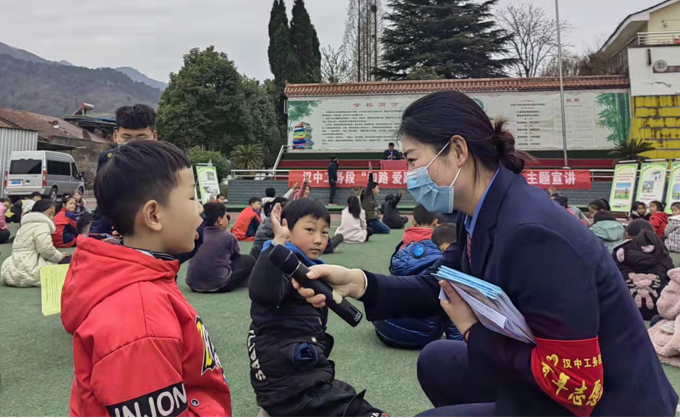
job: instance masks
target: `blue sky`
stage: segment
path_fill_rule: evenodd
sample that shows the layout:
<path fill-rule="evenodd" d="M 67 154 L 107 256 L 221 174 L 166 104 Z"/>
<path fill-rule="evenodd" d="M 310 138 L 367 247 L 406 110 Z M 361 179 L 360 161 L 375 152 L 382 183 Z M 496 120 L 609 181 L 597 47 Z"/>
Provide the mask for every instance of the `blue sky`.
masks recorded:
<path fill-rule="evenodd" d="M 76 65 L 90 67 L 105 67 L 132 66 L 153 78 L 167 82 L 169 72 L 178 70 L 182 64 L 182 57 L 190 48 L 214 45 L 235 61 L 240 72 L 259 79 L 271 78 L 267 58 L 268 33 L 267 27 L 271 5 L 271 0 L 99 0 L 95 1 L 69 0 L 4 1 L 0 29 L 0 41 L 24 49 L 51 60 L 66 60 Z M 565 36 L 565 41 L 573 46 L 576 51 L 602 43 L 627 15 L 660 2 L 660 0 L 560 0 L 562 19 L 570 22 L 574 29 Z M 318 32 L 321 44 L 338 47 L 342 41 L 348 0 L 306 0 L 306 4 Z M 554 0 L 523 0 L 544 8 L 548 14 L 554 15 Z M 501 4 L 520 3 L 516 0 L 501 0 Z M 287 0 L 288 8 L 292 6 L 293 0 Z"/>

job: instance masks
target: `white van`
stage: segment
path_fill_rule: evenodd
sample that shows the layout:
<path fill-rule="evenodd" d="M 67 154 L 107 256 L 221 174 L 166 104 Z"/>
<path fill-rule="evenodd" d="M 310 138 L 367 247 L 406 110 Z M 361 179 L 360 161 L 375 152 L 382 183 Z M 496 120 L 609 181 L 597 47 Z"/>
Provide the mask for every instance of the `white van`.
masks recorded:
<path fill-rule="evenodd" d="M 70 154 L 50 151 L 13 151 L 10 156 L 10 165 L 4 176 L 4 188 L 5 196 L 13 201 L 23 196 L 28 196 L 34 192 L 38 192 L 45 197 L 55 200 L 61 195 L 66 193 L 71 194 L 77 190 L 84 192 L 84 179 L 77 167 L 73 158 Z"/>

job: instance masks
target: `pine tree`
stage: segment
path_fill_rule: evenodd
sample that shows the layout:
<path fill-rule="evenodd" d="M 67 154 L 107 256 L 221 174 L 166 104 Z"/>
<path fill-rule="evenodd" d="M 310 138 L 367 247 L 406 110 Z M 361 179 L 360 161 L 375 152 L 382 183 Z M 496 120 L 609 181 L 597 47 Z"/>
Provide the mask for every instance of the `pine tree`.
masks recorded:
<path fill-rule="evenodd" d="M 304 0 L 295 0 L 292 11 L 292 16 L 290 28 L 292 44 L 300 71 L 297 76 L 289 80 L 292 83 L 317 83 L 321 82 L 321 58 L 320 45 L 316 30 L 305 7 Z"/>
<path fill-rule="evenodd" d="M 506 75 L 504 69 L 513 63 L 512 59 L 500 58 L 508 53 L 506 46 L 511 37 L 493 21 L 491 10 L 499 0 L 487 0 L 481 3 L 470 0 L 391 0 L 390 5 L 391 12 L 385 17 L 388 24 L 382 39 L 384 50 L 381 69 L 376 73 L 379 77 L 395 80 L 405 79 L 411 71 L 420 68 L 432 69 L 437 74 L 448 79 L 501 77 Z"/>
<path fill-rule="evenodd" d="M 276 59 L 277 51 L 277 47 L 275 34 L 280 25 L 288 26 L 288 19 L 286 13 L 286 8 L 284 0 L 274 0 L 270 16 L 270 19 L 268 27 L 269 38 L 270 40 L 268 50 L 269 63 L 271 72 L 275 75 L 280 72 L 280 66 Z"/>

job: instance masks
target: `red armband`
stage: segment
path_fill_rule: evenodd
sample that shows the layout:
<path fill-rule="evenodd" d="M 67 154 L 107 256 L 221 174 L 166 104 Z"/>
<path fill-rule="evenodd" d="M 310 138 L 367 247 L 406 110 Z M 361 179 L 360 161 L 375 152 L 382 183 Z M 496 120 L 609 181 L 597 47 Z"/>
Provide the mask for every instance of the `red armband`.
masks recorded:
<path fill-rule="evenodd" d="M 603 394 L 603 368 L 598 337 L 592 339 L 567 341 L 536 338 L 536 347 L 532 353 L 531 367 L 533 376 L 541 389 L 554 400 L 577 416 L 582 417 L 589 417 Z"/>

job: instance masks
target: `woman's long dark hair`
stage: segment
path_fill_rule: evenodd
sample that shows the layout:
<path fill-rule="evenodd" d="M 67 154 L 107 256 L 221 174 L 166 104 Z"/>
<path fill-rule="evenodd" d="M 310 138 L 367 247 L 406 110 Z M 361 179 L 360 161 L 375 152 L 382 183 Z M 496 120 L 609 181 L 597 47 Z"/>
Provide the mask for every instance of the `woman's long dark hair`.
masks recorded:
<path fill-rule="evenodd" d="M 668 255 L 669 253 L 660 237 L 655 233 L 651 223 L 643 219 L 638 219 L 629 223 L 626 229 L 626 231 L 631 238 L 635 246 L 638 250 L 643 251 L 644 247 L 654 246 L 654 251 L 651 253 L 658 257 L 661 256 Z"/>
<path fill-rule="evenodd" d="M 350 195 L 347 200 L 348 210 L 351 215 L 355 218 L 358 219 L 360 218 L 361 210 L 361 204 L 358 197 L 355 195 Z"/>
<path fill-rule="evenodd" d="M 453 136 L 460 136 L 465 139 L 477 172 L 479 163 L 488 170 L 494 172 L 501 166 L 505 167 L 518 174 L 523 170 L 526 162 L 533 159 L 527 154 L 515 149 L 515 138 L 506 128 L 507 120 L 500 118 L 493 124 L 482 108 L 467 95 L 456 91 L 444 91 L 430 94 L 415 101 L 404 112 L 398 134 L 402 136 L 408 136 L 432 146 L 437 153 L 448 144 Z M 447 147 L 441 154 L 446 156 L 452 148 Z"/>
<path fill-rule="evenodd" d="M 50 209 L 50 208 L 55 206 L 53 201 L 46 199 L 44 199 L 39 201 L 34 204 L 31 210 L 31 212 L 38 212 L 43 213 Z"/>

